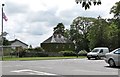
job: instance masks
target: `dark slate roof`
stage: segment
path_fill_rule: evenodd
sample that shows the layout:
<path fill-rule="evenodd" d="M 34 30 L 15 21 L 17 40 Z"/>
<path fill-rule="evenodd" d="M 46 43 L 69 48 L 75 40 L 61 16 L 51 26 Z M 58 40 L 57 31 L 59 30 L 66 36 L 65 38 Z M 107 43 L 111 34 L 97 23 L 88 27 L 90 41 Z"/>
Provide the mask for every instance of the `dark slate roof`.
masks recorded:
<path fill-rule="evenodd" d="M 12 41 L 11 40 L 11 44 L 17 41 L 18 41 L 23 44 L 27 46 L 29 46 L 27 44 L 17 39 L 16 39 Z"/>
<path fill-rule="evenodd" d="M 63 36 L 58 34 L 54 35 L 53 35 L 43 42 L 41 43 L 74 43 Z"/>

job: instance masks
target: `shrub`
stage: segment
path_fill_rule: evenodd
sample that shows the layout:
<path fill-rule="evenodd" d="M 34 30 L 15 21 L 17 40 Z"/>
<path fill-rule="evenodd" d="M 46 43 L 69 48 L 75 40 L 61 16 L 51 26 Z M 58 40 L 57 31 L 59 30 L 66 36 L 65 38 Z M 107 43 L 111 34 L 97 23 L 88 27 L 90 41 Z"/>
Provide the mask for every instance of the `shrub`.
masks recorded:
<path fill-rule="evenodd" d="M 36 55 L 38 57 L 48 57 L 48 54 L 44 52 L 37 52 Z"/>
<path fill-rule="evenodd" d="M 60 51 L 59 53 L 63 54 L 63 56 L 76 56 L 76 53 L 72 51 Z"/>
<path fill-rule="evenodd" d="M 25 57 L 48 57 L 48 54 L 44 52 L 26 52 Z"/>

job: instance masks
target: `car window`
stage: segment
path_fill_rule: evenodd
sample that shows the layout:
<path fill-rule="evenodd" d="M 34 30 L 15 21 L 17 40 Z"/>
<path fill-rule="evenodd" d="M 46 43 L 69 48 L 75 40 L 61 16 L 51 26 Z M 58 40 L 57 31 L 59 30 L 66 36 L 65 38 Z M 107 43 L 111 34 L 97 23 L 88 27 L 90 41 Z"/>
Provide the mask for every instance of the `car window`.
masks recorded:
<path fill-rule="evenodd" d="M 100 50 L 98 49 L 93 49 L 92 52 L 98 52 Z"/>
<path fill-rule="evenodd" d="M 101 49 L 99 53 L 103 53 L 103 49 Z"/>
<path fill-rule="evenodd" d="M 119 50 L 117 50 L 113 53 L 117 54 L 120 54 L 120 48 Z"/>

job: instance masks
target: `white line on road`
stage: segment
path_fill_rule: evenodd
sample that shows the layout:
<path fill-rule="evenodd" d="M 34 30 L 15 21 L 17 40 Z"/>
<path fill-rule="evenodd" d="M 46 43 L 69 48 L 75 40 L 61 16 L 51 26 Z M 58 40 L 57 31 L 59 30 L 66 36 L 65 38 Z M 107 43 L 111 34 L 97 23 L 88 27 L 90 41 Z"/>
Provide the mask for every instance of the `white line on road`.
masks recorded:
<path fill-rule="evenodd" d="M 15 70 L 10 72 L 18 73 L 25 72 L 23 73 L 27 72 L 28 74 L 41 75 L 57 75 L 55 74 L 49 73 L 37 71 L 28 69 L 25 69 L 21 70 Z"/>

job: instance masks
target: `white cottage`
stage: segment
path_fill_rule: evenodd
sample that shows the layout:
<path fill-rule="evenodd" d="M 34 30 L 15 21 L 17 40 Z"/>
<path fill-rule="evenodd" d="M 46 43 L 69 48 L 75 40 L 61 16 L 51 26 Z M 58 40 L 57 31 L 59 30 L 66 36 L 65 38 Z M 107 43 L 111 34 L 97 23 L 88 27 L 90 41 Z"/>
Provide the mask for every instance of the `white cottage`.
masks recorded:
<path fill-rule="evenodd" d="M 15 41 L 11 41 L 11 45 L 13 49 L 13 46 L 15 50 L 15 46 L 16 47 L 28 48 L 28 45 L 25 43 L 17 39 L 13 40 Z"/>

